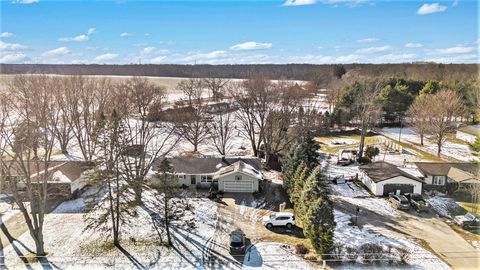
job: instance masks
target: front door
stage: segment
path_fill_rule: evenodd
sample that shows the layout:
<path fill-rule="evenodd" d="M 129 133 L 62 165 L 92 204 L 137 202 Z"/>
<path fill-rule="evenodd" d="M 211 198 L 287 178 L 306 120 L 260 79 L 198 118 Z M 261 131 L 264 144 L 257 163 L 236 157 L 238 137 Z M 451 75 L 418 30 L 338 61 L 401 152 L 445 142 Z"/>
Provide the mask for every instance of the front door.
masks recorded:
<path fill-rule="evenodd" d="M 196 176 L 195 175 L 191 175 L 191 184 L 194 185 L 196 184 Z"/>

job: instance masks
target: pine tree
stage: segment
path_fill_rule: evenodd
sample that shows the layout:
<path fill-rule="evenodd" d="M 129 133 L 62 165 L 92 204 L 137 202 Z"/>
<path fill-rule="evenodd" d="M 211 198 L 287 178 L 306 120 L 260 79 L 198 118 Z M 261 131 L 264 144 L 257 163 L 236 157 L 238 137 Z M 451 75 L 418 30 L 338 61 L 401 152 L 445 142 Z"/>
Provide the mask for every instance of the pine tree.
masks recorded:
<path fill-rule="evenodd" d="M 290 194 L 290 199 L 293 204 L 296 205 L 299 203 L 299 199 L 301 194 L 303 190 L 304 184 L 306 180 L 308 173 L 308 168 L 304 162 L 302 161 L 297 168 L 294 175 L 292 183 L 292 188 Z"/>
<path fill-rule="evenodd" d="M 294 144 L 290 149 L 288 153 L 283 161 L 282 168 L 282 172 L 283 186 L 287 193 L 290 193 L 292 186 L 293 178 L 297 167 L 300 162 L 300 161 L 297 154 L 298 144 Z"/>
<path fill-rule="evenodd" d="M 480 136 L 477 136 L 475 141 L 469 145 L 471 150 L 478 152 L 480 152 Z"/>
<path fill-rule="evenodd" d="M 314 140 L 314 138 L 310 133 L 305 136 L 306 137 L 301 138 L 301 141 L 299 145 L 298 154 L 298 158 L 302 160 L 306 163 L 309 170 L 313 170 L 314 167 L 318 165 L 318 161 L 319 155 L 318 151 L 320 147 L 319 147 L 318 143 Z"/>
<path fill-rule="evenodd" d="M 333 210 L 331 202 L 328 200 L 322 199 L 321 198 L 313 202 L 309 208 L 305 220 L 304 227 L 304 231 L 306 235 L 310 240 L 317 254 L 330 254 L 333 248 L 334 226 L 335 226 L 334 221 Z"/>

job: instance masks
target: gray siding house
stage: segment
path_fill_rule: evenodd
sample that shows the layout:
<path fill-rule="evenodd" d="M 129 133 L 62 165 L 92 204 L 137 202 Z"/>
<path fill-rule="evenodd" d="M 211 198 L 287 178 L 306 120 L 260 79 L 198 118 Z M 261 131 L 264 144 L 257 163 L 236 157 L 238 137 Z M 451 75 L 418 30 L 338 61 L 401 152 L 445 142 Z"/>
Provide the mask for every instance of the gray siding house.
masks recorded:
<path fill-rule="evenodd" d="M 179 186 L 194 186 L 198 188 L 209 188 L 212 184 L 217 187 L 219 191 L 228 192 L 234 192 L 251 193 L 259 191 L 259 181 L 263 179 L 261 171 L 261 161 L 257 158 L 247 158 L 243 157 L 233 158 L 203 157 L 174 157 L 168 159 L 174 171 Z M 151 182 L 153 186 L 159 185 L 154 177 Z"/>

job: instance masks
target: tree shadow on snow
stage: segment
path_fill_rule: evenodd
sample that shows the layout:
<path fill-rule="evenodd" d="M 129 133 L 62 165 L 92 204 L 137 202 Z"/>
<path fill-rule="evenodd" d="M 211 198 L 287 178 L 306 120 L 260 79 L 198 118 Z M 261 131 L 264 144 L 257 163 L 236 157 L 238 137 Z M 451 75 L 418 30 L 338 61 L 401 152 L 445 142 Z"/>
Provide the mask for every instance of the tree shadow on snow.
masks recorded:
<path fill-rule="evenodd" d="M 131 254 L 120 245 L 117 246 L 117 247 L 132 263 L 135 267 L 135 268 L 140 269 L 147 269 L 147 267 L 146 267 L 141 263 Z"/>

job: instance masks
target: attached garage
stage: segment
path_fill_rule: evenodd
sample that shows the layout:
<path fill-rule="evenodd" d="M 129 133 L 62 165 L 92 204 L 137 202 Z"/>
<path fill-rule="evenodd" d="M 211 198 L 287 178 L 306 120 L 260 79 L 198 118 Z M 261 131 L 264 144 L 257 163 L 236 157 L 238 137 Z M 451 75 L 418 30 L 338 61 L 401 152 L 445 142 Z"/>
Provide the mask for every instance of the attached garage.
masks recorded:
<path fill-rule="evenodd" d="M 226 192 L 237 192 L 248 193 L 252 193 L 254 189 L 253 181 L 246 181 L 228 180 L 224 180 L 223 183 L 223 191 Z"/>
<path fill-rule="evenodd" d="M 366 165 L 360 166 L 360 179 L 373 194 L 377 196 L 387 196 L 391 193 L 397 194 L 412 193 L 421 193 L 422 189 L 423 181 L 392 164 L 385 162 L 377 162 Z"/>
<path fill-rule="evenodd" d="M 383 186 L 383 194 L 384 196 L 388 196 L 390 193 L 397 194 L 413 193 L 414 191 L 414 185 L 408 184 L 386 184 L 384 185 Z"/>

